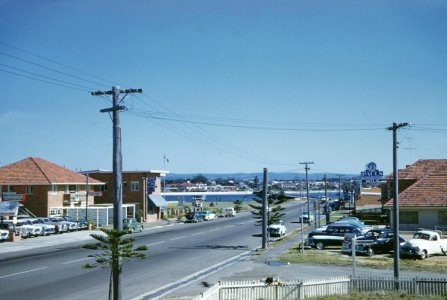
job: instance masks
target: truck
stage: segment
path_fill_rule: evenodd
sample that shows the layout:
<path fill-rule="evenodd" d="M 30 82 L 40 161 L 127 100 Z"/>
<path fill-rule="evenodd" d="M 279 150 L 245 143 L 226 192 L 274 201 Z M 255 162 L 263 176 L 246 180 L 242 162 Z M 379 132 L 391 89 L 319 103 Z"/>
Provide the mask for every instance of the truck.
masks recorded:
<path fill-rule="evenodd" d="M 401 246 L 400 251 L 401 257 L 408 257 L 415 258 L 424 259 L 432 255 L 439 254 L 447 255 L 447 239 L 442 239 L 440 233 L 436 231 L 428 230 L 420 230 L 415 233 L 412 238 Z"/>

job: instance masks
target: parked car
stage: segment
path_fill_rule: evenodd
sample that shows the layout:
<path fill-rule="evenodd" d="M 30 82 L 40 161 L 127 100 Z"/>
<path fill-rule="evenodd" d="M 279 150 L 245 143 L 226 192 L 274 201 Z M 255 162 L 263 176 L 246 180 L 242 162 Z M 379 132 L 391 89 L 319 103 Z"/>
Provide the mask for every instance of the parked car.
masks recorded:
<path fill-rule="evenodd" d="M 77 222 L 67 221 L 62 217 L 60 216 L 58 217 L 51 217 L 50 220 L 52 220 L 54 222 L 58 222 L 62 224 L 66 224 L 68 229 L 68 231 L 76 231 L 80 229 L 80 228 Z"/>
<path fill-rule="evenodd" d="M 31 219 L 27 219 L 23 221 L 25 221 L 32 225 L 35 225 L 40 227 L 41 229 L 41 235 L 46 235 L 55 234 L 56 232 L 56 230 L 55 225 L 46 223 L 42 220 L 38 218 L 33 218 Z"/>
<path fill-rule="evenodd" d="M 412 239 L 404 243 L 400 249 L 400 253 L 402 257 L 417 257 L 421 259 L 424 259 L 434 254 L 440 254 L 447 255 L 447 239 L 442 239 L 439 233 L 435 231 L 427 230 L 422 230 L 415 233 Z"/>
<path fill-rule="evenodd" d="M 4 229 L 0 229 L 0 241 L 8 240 L 9 238 L 9 231 Z"/>
<path fill-rule="evenodd" d="M 203 220 L 208 221 L 215 220 L 217 218 L 216 214 L 210 211 L 206 210 L 198 212 L 198 215 L 201 215 L 203 218 Z"/>
<path fill-rule="evenodd" d="M 86 229 L 88 226 L 87 222 L 84 220 L 77 220 L 73 218 L 70 216 L 61 216 L 65 221 L 72 222 L 76 223 L 78 225 L 78 229 Z"/>
<path fill-rule="evenodd" d="M 133 233 L 134 232 L 142 232 L 144 227 L 140 222 L 138 222 L 136 218 L 127 218 L 123 220 L 123 230 L 128 230 Z"/>
<path fill-rule="evenodd" d="M 30 224 L 29 223 L 22 220 L 18 219 L 15 225 L 12 220 L 5 220 L 3 221 L 4 227 L 7 227 L 9 231 L 13 232 L 18 233 L 24 238 L 33 237 L 41 235 L 41 233 L 42 229 L 38 226 Z"/>
<path fill-rule="evenodd" d="M 191 212 L 185 215 L 186 218 L 186 222 L 191 223 L 196 223 L 204 221 L 204 215 L 199 212 Z"/>
<path fill-rule="evenodd" d="M 361 230 L 358 227 L 351 224 L 338 224 L 334 223 L 327 226 L 326 230 L 315 230 L 309 233 L 306 243 L 309 246 L 322 250 L 328 246 L 336 246 L 341 247 L 345 238 L 345 234 L 349 233 L 354 234 L 358 236 L 362 234 Z"/>
<path fill-rule="evenodd" d="M 236 214 L 236 212 L 234 208 L 232 207 L 225 207 L 222 211 L 224 217 L 234 217 Z"/>
<path fill-rule="evenodd" d="M 41 219 L 47 224 L 51 224 L 55 225 L 56 229 L 56 233 L 59 233 L 68 232 L 68 226 L 67 222 L 63 221 L 60 221 L 56 219 L 48 218 L 39 218 Z"/>
<path fill-rule="evenodd" d="M 340 208 L 340 204 L 338 200 L 336 201 L 331 202 L 330 201 L 329 206 L 332 211 L 339 210 Z"/>
<path fill-rule="evenodd" d="M 300 215 L 300 222 L 304 223 L 313 222 L 314 222 L 314 217 L 312 213 L 310 215 L 306 213 L 304 213 Z"/>
<path fill-rule="evenodd" d="M 268 231 L 271 236 L 284 236 L 286 232 L 286 228 L 284 225 L 284 224 L 283 220 L 281 220 L 276 223 L 269 225 L 267 228 Z"/>
<path fill-rule="evenodd" d="M 356 248 L 356 253 L 361 254 L 365 254 L 369 256 L 372 256 L 377 253 L 386 253 L 390 252 L 394 250 L 394 231 L 390 229 L 373 229 L 368 231 L 365 235 L 358 237 L 355 242 Z M 352 254 L 352 246 L 351 242 L 343 242 L 342 253 L 347 254 Z M 404 238 L 398 237 L 401 245 L 405 242 Z"/>

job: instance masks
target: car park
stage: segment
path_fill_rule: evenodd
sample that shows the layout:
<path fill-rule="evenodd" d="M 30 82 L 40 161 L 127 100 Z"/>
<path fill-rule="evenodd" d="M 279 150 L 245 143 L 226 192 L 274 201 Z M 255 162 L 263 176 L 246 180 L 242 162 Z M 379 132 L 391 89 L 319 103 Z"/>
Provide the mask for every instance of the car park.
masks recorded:
<path fill-rule="evenodd" d="M 284 225 L 284 224 L 283 220 L 279 220 L 279 221 L 275 223 L 268 226 L 267 229 L 270 235 L 273 236 L 284 236 L 286 232 L 286 228 Z"/>
<path fill-rule="evenodd" d="M 133 233 L 134 232 L 142 232 L 144 227 L 143 226 L 140 222 L 138 222 L 136 218 L 127 218 L 123 220 L 123 230 L 127 230 Z"/>
<path fill-rule="evenodd" d="M 88 226 L 87 222 L 84 220 L 77 220 L 69 216 L 59 216 L 62 217 L 65 221 L 72 222 L 73 222 L 77 224 L 78 225 L 78 229 L 86 229 Z"/>
<path fill-rule="evenodd" d="M 14 225 L 14 220 L 4 220 L 3 223 L 4 229 L 8 229 L 9 231 L 14 232 L 24 238 L 33 237 L 41 235 L 42 230 L 39 226 L 31 225 L 29 223 L 22 220 L 18 219 Z"/>

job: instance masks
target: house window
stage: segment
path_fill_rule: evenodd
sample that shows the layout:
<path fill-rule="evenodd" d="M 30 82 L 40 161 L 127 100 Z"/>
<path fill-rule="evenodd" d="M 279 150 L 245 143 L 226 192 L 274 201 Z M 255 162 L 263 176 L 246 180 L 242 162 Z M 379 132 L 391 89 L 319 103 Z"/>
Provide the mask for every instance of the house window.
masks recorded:
<path fill-rule="evenodd" d="M 53 184 L 52 186 L 51 184 L 51 191 L 54 195 L 55 194 L 58 192 L 58 186 Z"/>
<path fill-rule="evenodd" d="M 416 211 L 402 211 L 400 212 L 399 213 L 399 223 L 402 224 L 417 224 L 419 223 L 418 218 L 418 212 Z"/>
<path fill-rule="evenodd" d="M 438 224 L 441 225 L 447 225 L 447 211 L 439 211 L 438 214 Z"/>
<path fill-rule="evenodd" d="M 131 181 L 131 190 L 132 192 L 136 192 L 139 191 L 139 182 L 137 181 Z"/>
<path fill-rule="evenodd" d="M 100 187 L 101 191 L 104 192 L 108 191 L 108 183 L 105 183 L 104 185 Z"/>
<path fill-rule="evenodd" d="M 8 185 L 7 192 L 11 192 L 9 193 L 14 192 L 14 190 L 13 186 Z"/>
<path fill-rule="evenodd" d="M 33 186 L 27 186 L 26 189 L 26 194 L 29 195 L 33 194 Z"/>

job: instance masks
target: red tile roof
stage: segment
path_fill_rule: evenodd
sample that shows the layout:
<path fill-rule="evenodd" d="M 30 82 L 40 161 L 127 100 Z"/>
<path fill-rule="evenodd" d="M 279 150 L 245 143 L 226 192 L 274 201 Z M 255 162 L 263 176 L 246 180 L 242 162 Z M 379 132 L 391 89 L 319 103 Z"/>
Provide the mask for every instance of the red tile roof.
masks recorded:
<path fill-rule="evenodd" d="M 399 180 L 410 179 L 418 180 L 428 175 L 428 174 L 432 174 L 447 173 L 447 159 L 422 159 L 417 161 L 413 164 L 404 169 L 399 170 L 398 174 Z M 391 174 L 386 178 L 389 180 L 393 180 L 393 174 Z"/>
<path fill-rule="evenodd" d="M 399 194 L 399 207 L 443 207 L 447 206 L 447 171 L 442 174 L 430 174 L 421 179 Z M 394 199 L 392 199 L 386 203 L 385 207 L 393 207 Z"/>
<path fill-rule="evenodd" d="M 86 176 L 62 167 L 40 158 L 34 157 L 30 157 L 2 167 L 0 167 L 0 185 L 38 185 L 61 184 L 86 184 Z M 89 184 L 101 184 L 101 182 L 92 178 L 89 179 Z"/>

